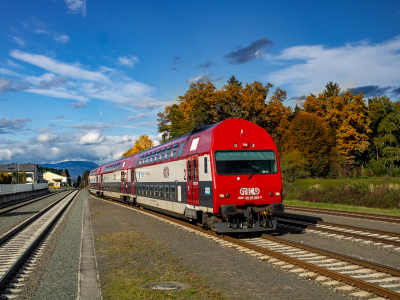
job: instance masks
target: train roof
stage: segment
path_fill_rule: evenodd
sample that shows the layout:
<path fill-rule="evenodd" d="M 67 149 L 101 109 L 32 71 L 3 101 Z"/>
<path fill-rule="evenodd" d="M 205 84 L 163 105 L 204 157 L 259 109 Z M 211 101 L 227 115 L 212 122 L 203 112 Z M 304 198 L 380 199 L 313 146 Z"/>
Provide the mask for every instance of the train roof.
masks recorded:
<path fill-rule="evenodd" d="M 200 153 L 208 151 L 212 140 L 212 132 L 221 124 L 225 123 L 229 123 L 233 121 L 239 121 L 240 125 L 249 126 L 258 126 L 252 122 L 240 119 L 230 119 L 222 121 L 212 124 L 205 124 L 196 126 L 191 132 L 162 144 L 156 146 L 134 154 L 106 164 L 102 165 L 99 169 L 100 173 L 105 173 L 107 169 L 113 166 L 119 166 L 118 170 L 119 169 L 126 169 L 130 166 L 131 167 L 136 164 L 137 159 L 142 155 L 163 149 L 185 141 L 185 146 L 182 153 L 182 156 L 185 156 L 187 152 L 195 153 L 188 148 L 188 146 L 191 138 L 195 138 L 200 137 L 202 141 L 198 146 L 196 153 Z M 264 128 L 259 128 L 266 132 Z"/>

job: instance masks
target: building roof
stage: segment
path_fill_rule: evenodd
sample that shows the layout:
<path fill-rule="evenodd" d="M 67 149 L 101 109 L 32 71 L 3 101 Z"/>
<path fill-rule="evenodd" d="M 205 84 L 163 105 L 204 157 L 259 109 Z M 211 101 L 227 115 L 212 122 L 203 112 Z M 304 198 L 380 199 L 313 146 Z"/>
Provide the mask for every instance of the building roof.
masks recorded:
<path fill-rule="evenodd" d="M 10 173 L 13 171 L 26 172 L 34 172 L 38 167 L 38 165 L 36 164 L 3 164 L 5 165 L 0 165 L 0 173 L 1 173 L 5 172 Z"/>

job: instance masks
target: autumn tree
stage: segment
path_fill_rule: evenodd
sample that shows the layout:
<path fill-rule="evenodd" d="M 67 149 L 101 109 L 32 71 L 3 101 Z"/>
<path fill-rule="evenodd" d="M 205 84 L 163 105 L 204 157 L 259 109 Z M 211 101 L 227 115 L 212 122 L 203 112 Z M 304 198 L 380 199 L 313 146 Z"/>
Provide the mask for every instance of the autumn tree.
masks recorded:
<path fill-rule="evenodd" d="M 211 124 L 231 118 L 238 118 L 247 120 L 270 131 L 271 135 L 275 138 L 279 138 L 288 126 L 289 118 L 291 114 L 291 109 L 284 106 L 283 102 L 286 98 L 286 92 L 278 88 L 267 103 L 268 94 L 273 84 L 268 83 L 264 85 L 256 81 L 250 84 L 243 85 L 233 75 L 222 89 L 217 90 L 213 84 L 209 82 L 205 83 L 191 83 L 188 90 L 183 96 L 179 96 L 178 103 L 170 106 L 167 106 L 164 111 L 158 114 L 158 129 L 162 136 L 161 142 L 165 142 L 190 132 L 197 126 L 203 124 Z"/>
<path fill-rule="evenodd" d="M 288 129 L 283 136 L 282 141 L 282 154 L 284 158 L 285 156 L 294 157 L 293 159 L 285 159 L 290 163 L 297 157 L 303 157 L 307 160 L 307 164 L 305 170 L 309 172 L 314 176 L 325 176 L 329 173 L 331 165 L 335 164 L 335 150 L 333 141 L 329 135 L 322 118 L 315 114 L 302 111 L 292 121 Z M 305 166 L 300 163 L 301 168 Z"/>
<path fill-rule="evenodd" d="M 347 92 L 341 97 L 335 97 L 338 98 L 343 98 L 343 103 L 347 104 L 343 107 L 341 124 L 337 132 L 337 145 L 339 153 L 340 153 L 349 165 L 354 164 L 357 156 L 364 156 L 369 145 L 369 140 L 368 135 L 371 131 L 369 127 L 368 111 L 362 93 L 355 96 L 353 96 L 351 92 Z"/>
<path fill-rule="evenodd" d="M 134 143 L 132 148 L 128 150 L 121 155 L 121 158 L 136 154 L 137 153 L 141 152 L 154 146 L 154 142 L 146 135 L 141 135 Z"/>

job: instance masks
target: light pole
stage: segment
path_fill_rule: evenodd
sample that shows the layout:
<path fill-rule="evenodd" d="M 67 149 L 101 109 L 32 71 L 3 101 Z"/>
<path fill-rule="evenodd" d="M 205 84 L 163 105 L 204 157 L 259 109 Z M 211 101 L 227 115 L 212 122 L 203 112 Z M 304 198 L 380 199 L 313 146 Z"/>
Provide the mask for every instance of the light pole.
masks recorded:
<path fill-rule="evenodd" d="M 20 191 L 19 182 L 19 162 L 17 162 L 18 166 L 17 176 L 18 178 L 18 193 Z"/>

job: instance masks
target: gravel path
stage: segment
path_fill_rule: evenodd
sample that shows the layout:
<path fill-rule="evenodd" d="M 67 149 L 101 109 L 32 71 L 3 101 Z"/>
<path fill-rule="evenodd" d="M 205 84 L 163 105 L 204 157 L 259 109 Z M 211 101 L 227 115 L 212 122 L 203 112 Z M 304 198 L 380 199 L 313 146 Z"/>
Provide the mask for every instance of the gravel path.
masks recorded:
<path fill-rule="evenodd" d="M 306 280 L 299 279 L 296 275 L 283 271 L 257 259 L 252 258 L 242 253 L 222 247 L 216 243 L 204 238 L 130 209 L 100 200 L 91 198 L 89 201 L 96 248 L 101 245 L 96 239 L 106 233 L 116 233 L 126 230 L 143 233 L 147 239 L 160 242 L 167 245 L 170 252 L 181 259 L 181 263 L 192 269 L 195 275 L 205 277 L 207 285 L 210 289 L 222 291 L 229 299 L 345 299 L 340 294 Z M 97 258 L 101 281 L 107 270 L 107 254 L 97 252 Z"/>
<path fill-rule="evenodd" d="M 0 235 L 2 235 L 14 227 L 30 217 L 61 197 L 70 192 L 63 192 L 49 197 L 45 199 L 39 201 L 10 212 L 0 217 Z"/>
<path fill-rule="evenodd" d="M 46 267 L 44 276 L 32 299 L 39 300 L 53 300 L 76 299 L 77 295 L 81 237 L 82 226 L 83 208 L 84 199 L 88 197 L 88 190 L 82 190 L 80 194 L 74 202 L 69 217 L 65 226 L 60 237 L 57 245 L 49 263 Z"/>

